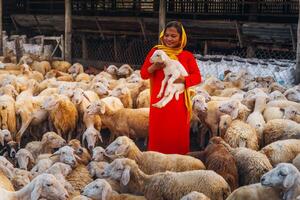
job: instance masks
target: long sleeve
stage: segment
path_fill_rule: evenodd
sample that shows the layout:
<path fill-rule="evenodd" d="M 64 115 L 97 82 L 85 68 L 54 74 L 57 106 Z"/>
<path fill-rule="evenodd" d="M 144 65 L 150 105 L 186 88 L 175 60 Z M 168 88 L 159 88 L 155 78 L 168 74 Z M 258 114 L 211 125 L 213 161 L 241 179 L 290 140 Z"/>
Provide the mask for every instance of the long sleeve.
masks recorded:
<path fill-rule="evenodd" d="M 200 71 L 197 64 L 195 59 L 192 53 L 189 52 L 188 55 L 189 56 L 188 61 L 188 70 L 189 76 L 185 77 L 185 87 L 188 88 L 190 87 L 198 84 L 202 82 L 201 77 Z"/>
<path fill-rule="evenodd" d="M 146 58 L 141 68 L 140 74 L 141 74 L 142 79 L 149 79 L 151 75 L 148 71 L 148 69 L 152 64 L 151 62 L 150 64 L 150 59 L 156 49 L 154 48 L 152 48 L 146 57 Z"/>

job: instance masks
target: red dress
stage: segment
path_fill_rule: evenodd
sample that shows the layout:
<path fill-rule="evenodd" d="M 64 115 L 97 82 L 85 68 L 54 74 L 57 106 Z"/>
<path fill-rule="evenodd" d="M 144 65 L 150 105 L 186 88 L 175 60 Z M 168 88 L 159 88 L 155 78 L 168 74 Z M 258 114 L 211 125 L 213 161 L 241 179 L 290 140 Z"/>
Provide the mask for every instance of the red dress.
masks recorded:
<path fill-rule="evenodd" d="M 148 72 L 148 68 L 152 65 L 149 60 L 156 49 L 153 48 L 148 54 L 141 69 L 141 76 L 144 80 L 150 78 L 151 84 L 151 100 L 149 121 L 149 127 L 148 150 L 151 151 L 156 151 L 167 154 L 185 154 L 189 152 L 189 133 L 190 123 L 188 117 L 187 109 L 185 105 L 184 97 L 184 93 L 180 94 L 178 102 L 174 97 L 164 108 L 158 108 L 151 106 L 153 104 L 159 101 L 161 98 L 156 98 L 160 89 L 162 80 L 164 79 L 164 74 L 162 69 L 154 71 L 152 75 Z M 189 76 L 185 77 L 185 84 L 186 88 L 201 83 L 201 75 L 193 54 L 188 51 L 182 51 L 177 57 L 180 62 L 188 72 Z"/>

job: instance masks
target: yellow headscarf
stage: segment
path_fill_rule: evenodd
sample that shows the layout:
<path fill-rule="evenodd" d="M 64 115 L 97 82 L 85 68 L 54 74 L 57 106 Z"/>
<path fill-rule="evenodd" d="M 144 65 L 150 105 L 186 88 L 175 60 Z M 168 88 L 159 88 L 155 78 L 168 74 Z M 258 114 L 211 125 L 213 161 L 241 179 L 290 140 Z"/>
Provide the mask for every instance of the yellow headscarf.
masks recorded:
<path fill-rule="evenodd" d="M 178 60 L 178 57 L 177 57 L 183 50 L 187 43 L 187 38 L 185 30 L 181 24 L 182 35 L 181 33 L 181 41 L 180 46 L 176 48 L 172 48 L 168 47 L 164 44 L 163 39 L 165 31 L 165 28 L 160 34 L 160 40 L 161 44 L 159 45 L 154 46 L 154 48 L 156 48 L 160 50 L 163 50 L 171 59 Z M 189 121 L 192 115 L 192 106 L 190 93 L 189 89 L 187 89 L 184 91 L 185 99 L 185 104 L 189 115 L 188 119 Z"/>

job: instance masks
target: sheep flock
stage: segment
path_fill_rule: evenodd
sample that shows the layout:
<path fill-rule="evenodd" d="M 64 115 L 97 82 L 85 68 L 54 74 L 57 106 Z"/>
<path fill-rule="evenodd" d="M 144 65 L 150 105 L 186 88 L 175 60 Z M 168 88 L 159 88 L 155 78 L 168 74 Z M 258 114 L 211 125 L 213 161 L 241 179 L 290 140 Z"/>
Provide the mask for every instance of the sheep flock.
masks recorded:
<path fill-rule="evenodd" d="M 300 198 L 300 85 L 287 87 L 278 83 L 271 77 L 255 77 L 245 70 L 237 72 L 225 71 L 223 81 L 213 76 L 208 77 L 200 84 L 191 88 L 193 111 L 190 126 L 192 149 L 187 155 L 165 154 L 146 150 L 149 122 L 150 92 L 150 81 L 141 79 L 139 70 L 135 70 L 127 64 L 119 66 L 111 65 L 101 70 L 91 67 L 85 67 L 79 63 L 72 64 L 65 61 L 42 60 L 32 55 L 24 55 L 17 64 L 14 58 L 0 56 L 0 200 L 169 200 L 295 200 Z"/>

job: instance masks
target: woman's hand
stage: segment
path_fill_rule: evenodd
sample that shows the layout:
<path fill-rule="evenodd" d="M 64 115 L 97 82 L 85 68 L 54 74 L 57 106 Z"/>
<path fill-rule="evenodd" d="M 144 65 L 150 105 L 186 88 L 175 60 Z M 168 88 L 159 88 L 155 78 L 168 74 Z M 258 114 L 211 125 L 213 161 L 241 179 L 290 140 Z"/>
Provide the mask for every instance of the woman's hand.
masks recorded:
<path fill-rule="evenodd" d="M 185 77 L 184 76 L 180 76 L 179 78 L 174 81 L 174 83 L 181 83 L 185 84 Z"/>
<path fill-rule="evenodd" d="M 163 63 L 156 63 L 152 64 L 148 69 L 148 72 L 151 73 L 152 73 L 157 70 L 161 69 L 165 67 L 165 64 Z"/>

